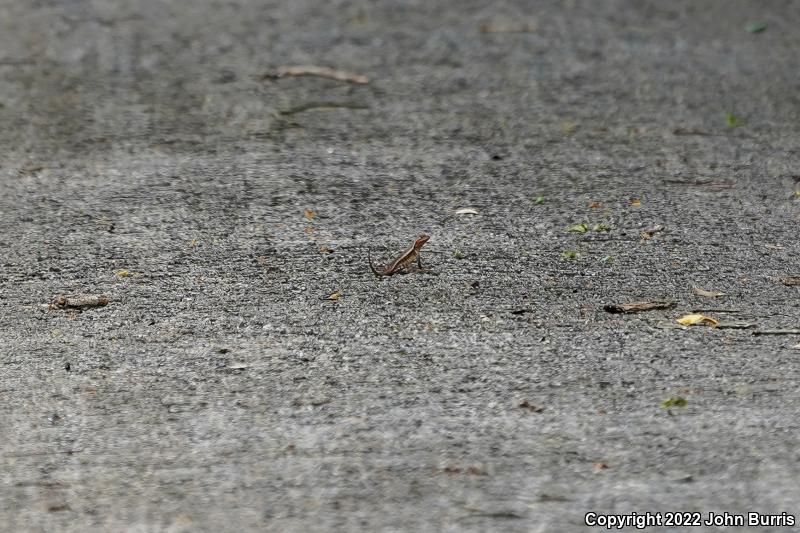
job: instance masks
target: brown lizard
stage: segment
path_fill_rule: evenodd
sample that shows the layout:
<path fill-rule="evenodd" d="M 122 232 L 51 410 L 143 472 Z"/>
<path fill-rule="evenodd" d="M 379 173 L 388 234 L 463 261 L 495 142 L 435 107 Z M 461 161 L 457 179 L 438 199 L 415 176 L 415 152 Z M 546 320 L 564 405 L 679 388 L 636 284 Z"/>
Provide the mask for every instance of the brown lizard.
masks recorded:
<path fill-rule="evenodd" d="M 401 271 L 407 271 L 408 267 L 415 262 L 420 269 L 422 269 L 420 258 L 420 251 L 430 238 L 428 234 L 421 234 L 411 246 L 411 247 L 393 261 L 383 268 L 378 269 L 372 263 L 369 249 L 367 250 L 370 267 L 374 274 L 378 277 L 391 276 Z"/>

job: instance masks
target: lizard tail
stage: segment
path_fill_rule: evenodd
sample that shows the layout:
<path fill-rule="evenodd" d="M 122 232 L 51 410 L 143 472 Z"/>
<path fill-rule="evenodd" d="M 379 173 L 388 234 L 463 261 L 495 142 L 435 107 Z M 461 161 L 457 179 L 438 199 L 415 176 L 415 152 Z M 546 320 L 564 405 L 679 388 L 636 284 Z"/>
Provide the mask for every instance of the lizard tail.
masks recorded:
<path fill-rule="evenodd" d="M 370 250 L 371 249 L 367 248 L 367 252 L 369 265 L 372 271 L 375 275 L 376 277 L 380 277 L 380 273 L 374 266 L 371 260 Z"/>

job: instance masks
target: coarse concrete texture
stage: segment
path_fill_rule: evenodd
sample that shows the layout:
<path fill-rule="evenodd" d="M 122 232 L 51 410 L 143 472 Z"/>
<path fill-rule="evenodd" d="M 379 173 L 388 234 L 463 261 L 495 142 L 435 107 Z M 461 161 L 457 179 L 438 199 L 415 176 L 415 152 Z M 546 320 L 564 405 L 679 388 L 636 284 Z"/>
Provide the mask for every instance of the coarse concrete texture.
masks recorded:
<path fill-rule="evenodd" d="M 800 224 L 800 8 L 791 1 L 480 1 L 4 0 L 0 2 L 0 397 L 0 528 L 4 531 L 476 531 L 583 531 L 586 512 L 800 513 L 799 335 L 757 335 L 753 332 L 800 327 L 799 288 L 779 280 L 800 275 L 798 235 Z M 368 269 L 365 250 L 384 263 L 424 231 L 430 233 L 421 271 L 377 280 Z M 284 65 L 325 66 L 370 77 L 368 84 L 274 74 Z M 109 305 L 80 311 L 45 308 L 57 295 L 107 294 Z M 607 313 L 604 304 L 669 300 L 675 307 L 624 315 Z M 681 329 L 674 320 L 696 310 L 739 329 L 702 325 Z M 714 298 L 693 293 L 693 287 L 726 293 Z M 715 530 L 710 527 L 661 527 L 662 531 Z M 777 522 L 750 531 L 789 531 Z M 663 407 L 667 398 L 684 398 L 686 406 Z M 763 32 L 746 31 L 751 22 L 766 22 Z M 583 222 L 587 232 L 566 231 Z"/>

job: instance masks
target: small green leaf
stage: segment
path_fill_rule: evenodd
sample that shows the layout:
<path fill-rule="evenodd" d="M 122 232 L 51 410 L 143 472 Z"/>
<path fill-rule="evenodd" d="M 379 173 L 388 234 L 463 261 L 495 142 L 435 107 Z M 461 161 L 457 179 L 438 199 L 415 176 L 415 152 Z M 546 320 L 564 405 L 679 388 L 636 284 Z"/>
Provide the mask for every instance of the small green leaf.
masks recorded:
<path fill-rule="evenodd" d="M 459 259 L 459 260 L 464 259 L 465 255 L 464 254 L 461 250 L 455 250 L 453 254 L 454 258 Z"/>
<path fill-rule="evenodd" d="M 593 226 L 592 230 L 596 232 L 606 232 L 611 231 L 612 227 L 609 225 L 602 223 L 598 223 Z"/>
<path fill-rule="evenodd" d="M 735 127 L 741 124 L 741 119 L 737 117 L 733 114 L 729 112 L 727 113 L 726 114 L 726 122 L 729 127 Z"/>
<path fill-rule="evenodd" d="M 579 259 L 580 255 L 580 253 L 576 251 L 572 250 L 566 250 L 562 252 L 562 254 L 565 258 L 574 260 Z"/>
<path fill-rule="evenodd" d="M 538 195 L 540 196 L 537 196 L 534 202 L 535 204 L 540 205 L 545 203 L 545 199 L 544 196 Z"/>
<path fill-rule="evenodd" d="M 767 28 L 767 24 L 762 21 L 753 21 L 745 25 L 745 30 L 750 33 L 758 33 L 762 32 Z"/>
<path fill-rule="evenodd" d="M 584 233 L 588 231 L 588 225 L 585 223 L 580 223 L 569 227 L 567 231 L 571 232 Z"/>
<path fill-rule="evenodd" d="M 660 404 L 661 408 L 667 409 L 673 407 L 685 407 L 688 403 L 686 399 L 679 396 L 674 396 L 676 397 L 671 397 L 665 400 Z"/>

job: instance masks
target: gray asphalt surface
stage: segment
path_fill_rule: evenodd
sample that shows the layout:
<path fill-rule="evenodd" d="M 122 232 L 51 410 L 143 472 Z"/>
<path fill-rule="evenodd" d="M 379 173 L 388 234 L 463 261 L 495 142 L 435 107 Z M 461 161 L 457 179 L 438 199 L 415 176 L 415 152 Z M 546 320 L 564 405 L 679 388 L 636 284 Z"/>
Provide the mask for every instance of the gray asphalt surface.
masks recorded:
<path fill-rule="evenodd" d="M 779 279 L 799 275 L 800 173 L 800 11 L 794 2 L 487 2 L 29 1 L 0 1 L 0 466 L 0 528 L 4 531 L 586 531 L 584 513 L 671 512 L 800 514 L 799 417 L 800 335 L 753 335 L 754 331 L 800 327 L 799 289 Z M 424 231 L 433 235 L 423 255 L 424 271 L 377 280 L 367 268 L 366 249 L 384 263 Z M 368 76 L 369 84 L 271 75 L 282 65 L 320 65 Z M 45 308 L 57 295 L 106 294 L 110 304 L 81 312 Z M 724 323 L 751 323 L 750 329 L 678 327 L 674 320 L 697 309 Z M 670 299 L 676 307 L 627 315 L 609 314 L 604 304 Z M 695 295 L 694 286 L 726 294 L 715 298 Z M 715 528 L 661 527 L 652 531 L 695 531 Z M 674 396 L 687 404 L 666 409 L 661 403 Z M 751 34 L 745 25 L 765 21 L 766 30 Z M 789 527 L 757 526 L 749 531 L 789 531 Z M 566 231 L 585 221 L 587 233 Z"/>

